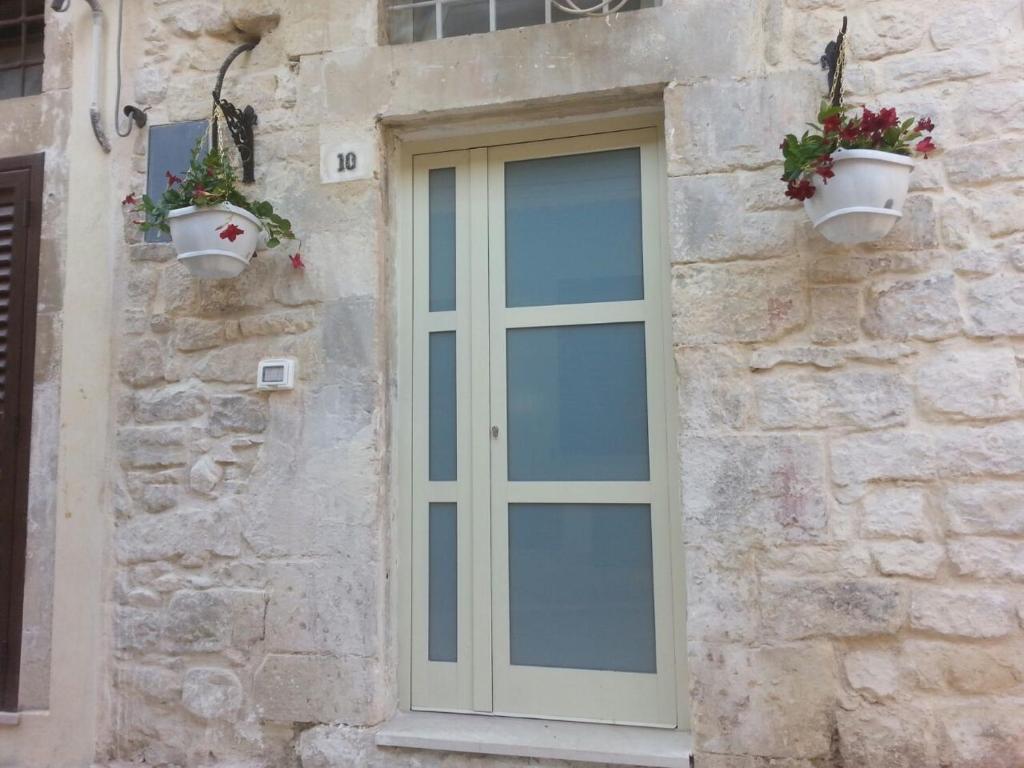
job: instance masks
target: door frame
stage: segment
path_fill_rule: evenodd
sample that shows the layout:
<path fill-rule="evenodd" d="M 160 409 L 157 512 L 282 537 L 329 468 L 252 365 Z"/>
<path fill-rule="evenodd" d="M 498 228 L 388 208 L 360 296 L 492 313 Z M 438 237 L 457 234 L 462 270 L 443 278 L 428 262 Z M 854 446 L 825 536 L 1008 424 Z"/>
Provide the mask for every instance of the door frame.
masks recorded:
<path fill-rule="evenodd" d="M 394 624 L 397 628 L 399 709 L 409 711 L 412 707 L 413 632 L 412 609 L 412 578 L 402 570 L 412 562 L 413 542 L 413 442 L 406 430 L 414 423 L 412 373 L 415 369 L 413 338 L 414 334 L 413 255 L 414 168 L 416 155 L 463 151 L 532 142 L 650 129 L 656 130 L 658 165 L 665 173 L 665 181 L 656 185 L 659 199 L 654 202 L 660 217 L 657 259 L 664 265 L 660 275 L 658 301 L 663 320 L 661 371 L 664 377 L 666 424 L 678 425 L 677 389 L 670 323 L 671 292 L 667 206 L 667 162 L 663 132 L 664 115 L 660 110 L 622 116 L 599 118 L 514 129 L 499 129 L 447 138 L 421 139 L 396 137 L 393 157 L 396 181 L 394 199 L 396 213 L 393 228 L 396 249 L 395 266 L 397 328 L 395 377 L 397 393 L 397 418 L 390 431 L 397 472 L 396 555 L 393 559 L 399 571 L 391 586 Z M 673 543 L 671 548 L 672 616 L 674 642 L 677 728 L 688 729 L 690 720 L 686 642 L 686 595 L 679 471 L 677 428 L 665 429 L 669 522 Z"/>
<path fill-rule="evenodd" d="M 7 668 L 0 671 L 0 711 L 15 711 L 18 705 L 23 619 L 33 396 L 35 378 L 34 371 L 43 189 L 44 153 L 31 155 L 0 159 L 0 173 L 23 171 L 28 173 L 27 194 L 28 217 L 23 228 L 23 245 L 18 245 L 16 237 L 14 248 L 24 248 L 24 272 L 18 277 L 24 288 L 17 309 L 19 316 L 10 323 L 11 328 L 16 321 L 19 340 L 19 356 L 16 365 L 17 380 L 15 384 L 17 401 L 13 482 L 13 500 L 12 519 L 0 523 L 10 525 L 11 549 L 9 582 L 6 586 L 8 607 L 7 630 L 3 639 L 8 645 Z"/>

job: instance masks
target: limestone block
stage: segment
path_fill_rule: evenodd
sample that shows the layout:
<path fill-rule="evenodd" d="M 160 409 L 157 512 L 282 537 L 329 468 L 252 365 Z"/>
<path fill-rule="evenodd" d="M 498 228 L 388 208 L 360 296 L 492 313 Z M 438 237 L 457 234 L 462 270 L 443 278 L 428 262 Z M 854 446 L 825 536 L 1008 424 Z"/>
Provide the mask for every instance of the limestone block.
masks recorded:
<path fill-rule="evenodd" d="M 961 187 L 963 198 L 968 202 L 966 214 L 972 218 L 969 229 L 992 238 L 1001 238 L 1024 230 L 1024 217 L 1020 216 L 1021 207 L 1024 202 L 1024 186 L 1017 181 L 1001 182 L 996 182 L 976 187 Z"/>
<path fill-rule="evenodd" d="M 203 591 L 182 590 L 173 594 L 164 615 L 163 638 L 169 650 L 176 653 L 211 652 L 222 651 L 229 647 L 248 650 L 250 645 L 261 638 L 266 599 L 265 593 L 256 590 L 212 589 Z"/>
<path fill-rule="evenodd" d="M 230 432 L 261 433 L 268 427 L 268 408 L 266 399 L 241 395 L 216 395 L 211 398 L 210 432 L 215 438 Z"/>
<path fill-rule="evenodd" d="M 281 19 L 281 4 L 275 0 L 224 0 L 224 11 L 236 28 L 251 35 L 261 37 L 277 27 Z"/>
<path fill-rule="evenodd" d="M 1018 541 L 973 538 L 949 543 L 949 555 L 955 571 L 960 576 L 989 580 L 1024 581 L 1024 543 Z"/>
<path fill-rule="evenodd" d="M 743 568 L 748 563 L 746 559 L 727 558 L 725 562 L 718 561 L 704 549 L 688 549 L 686 554 L 687 596 L 687 633 L 691 638 L 703 642 L 734 642 L 753 641 L 759 634 L 759 612 L 757 608 L 757 577 L 753 567 Z"/>
<path fill-rule="evenodd" d="M 116 606 L 114 612 L 113 630 L 115 647 L 119 650 L 125 650 L 145 652 L 154 649 L 159 641 L 161 635 L 162 617 L 159 611 L 148 608 L 142 608 L 126 606 Z"/>
<path fill-rule="evenodd" d="M 1024 396 L 1021 385 L 1021 377 L 1013 351 L 1006 347 L 951 351 L 933 358 L 919 367 L 916 378 L 918 397 L 924 411 L 943 417 L 982 419 L 1017 416 L 1024 412 Z"/>
<path fill-rule="evenodd" d="M 243 336 L 272 336 L 301 333 L 312 328 L 315 323 L 315 316 L 312 310 L 306 309 L 257 315 L 240 319 L 240 329 Z"/>
<path fill-rule="evenodd" d="M 193 464 L 189 474 L 189 484 L 191 488 L 199 493 L 208 495 L 212 494 L 224 476 L 224 469 L 213 457 L 208 454 L 203 456 Z"/>
<path fill-rule="evenodd" d="M 928 268 L 930 260 L 922 254 L 908 253 L 877 253 L 851 255 L 838 251 L 812 260 L 809 270 L 810 282 L 827 284 L 860 283 L 867 278 L 889 273 L 915 273 Z"/>
<path fill-rule="evenodd" d="M 122 463 L 134 467 L 165 467 L 183 464 L 187 461 L 186 430 L 179 426 L 148 426 L 146 427 L 122 427 L 117 434 L 117 444 Z"/>
<path fill-rule="evenodd" d="M 182 421 L 197 417 L 203 413 L 206 402 L 206 397 L 202 390 L 194 385 L 187 384 L 173 386 L 151 391 L 135 393 L 133 412 L 135 419 L 138 423 L 145 424 L 157 422 Z"/>
<path fill-rule="evenodd" d="M 903 216 L 897 222 L 888 236 L 869 247 L 887 250 L 906 251 L 933 249 L 939 246 L 939 236 L 935 202 L 932 196 L 917 194 L 912 194 L 907 197 L 902 211 Z M 929 162 L 927 159 L 920 162 Z"/>
<path fill-rule="evenodd" d="M 770 636 L 786 640 L 794 640 L 819 636 L 852 637 L 894 633 L 903 623 L 906 613 L 906 589 L 902 584 L 864 580 L 850 580 L 769 578 L 762 582 L 762 600 L 765 629 Z"/>
<path fill-rule="evenodd" d="M 849 686 L 872 701 L 877 701 L 891 697 L 897 693 L 899 686 L 899 671 L 896 654 L 890 651 L 873 649 L 851 651 L 843 658 L 843 666 Z"/>
<path fill-rule="evenodd" d="M 928 715 L 904 706 L 865 707 L 852 711 L 837 710 L 839 749 L 844 765 L 852 766 L 896 768 L 938 768 L 935 744 L 934 727 Z"/>
<path fill-rule="evenodd" d="M 1004 255 L 999 250 L 991 249 L 984 250 L 972 250 L 958 251 L 952 254 L 952 268 L 958 274 L 972 277 L 992 275 L 999 272 L 1005 261 Z"/>
<path fill-rule="evenodd" d="M 851 36 L 851 49 L 855 60 L 874 60 L 889 55 L 908 52 L 918 47 L 924 38 L 925 29 L 921 23 L 920 14 L 913 6 L 905 5 L 883 6 L 868 9 L 869 30 L 874 33 Z"/>
<path fill-rule="evenodd" d="M 666 97 L 674 102 L 669 114 L 667 127 L 670 176 L 710 173 L 741 168 L 755 168 L 778 162 L 778 141 L 793 130 L 792 115 L 814 115 L 818 108 L 819 83 L 816 73 L 802 69 L 749 80 L 735 81 L 715 81 L 677 87 L 666 92 Z"/>
<path fill-rule="evenodd" d="M 1016 475 L 1024 472 L 1024 422 L 1003 422 L 984 427 L 950 427 L 936 434 L 935 446 L 941 473 L 948 477 L 960 476 L 1007 475 Z"/>
<path fill-rule="evenodd" d="M 746 201 L 740 179 L 734 174 L 673 177 L 669 181 L 669 220 L 671 224 L 671 262 L 678 263 L 725 261 L 739 259 L 763 259 L 791 254 L 794 249 L 794 241 L 803 222 L 803 211 L 745 211 Z"/>
<path fill-rule="evenodd" d="M 1014 630 L 1017 624 L 1013 600 L 1006 594 L 998 590 L 977 588 L 955 589 L 921 587 L 914 590 L 911 601 L 911 625 L 913 629 L 930 631 L 945 635 L 972 638 L 995 638 L 1005 636 Z"/>
<path fill-rule="evenodd" d="M 195 558 L 211 552 L 217 555 L 230 557 L 240 555 L 240 527 L 237 510 L 234 505 L 225 504 L 210 510 L 177 510 L 137 517 L 120 523 L 117 527 L 114 538 L 117 558 L 121 564 L 170 559 L 181 557 Z"/>
<path fill-rule="evenodd" d="M 863 502 L 864 513 L 862 532 L 865 536 L 875 538 L 899 537 L 922 540 L 930 535 L 931 529 L 925 508 L 926 504 L 926 495 L 923 489 L 916 487 L 882 487 L 873 491 Z"/>
<path fill-rule="evenodd" d="M 930 28 L 930 36 L 936 48 L 942 50 L 965 46 L 983 46 L 996 43 L 1007 38 L 1011 33 L 1011 26 L 1006 15 L 1010 5 L 1004 0 L 996 0 L 979 6 L 968 4 L 959 6 L 954 4 L 943 8 L 932 20 Z"/>
<path fill-rule="evenodd" d="M 1024 763 L 1024 729 L 1021 728 L 1019 702 L 1014 702 L 1007 706 L 984 706 L 971 701 L 949 709 L 940 715 L 940 752 L 945 765 L 954 765 L 958 768 L 1017 768 Z"/>
<path fill-rule="evenodd" d="M 773 340 L 802 325 L 806 321 L 807 303 L 800 266 L 794 259 L 762 264 L 745 262 L 719 265 L 695 265 L 675 268 L 673 275 L 674 338 L 677 343 L 696 345 L 735 341 L 750 342 Z"/>
<path fill-rule="evenodd" d="M 975 84 L 963 94 L 959 107 L 956 111 L 958 117 L 957 126 L 960 133 L 972 140 L 1003 135 L 1007 133 L 1024 131 L 1024 112 L 1018 106 L 1024 102 L 1024 83 L 1016 79 L 1006 82 L 984 83 Z"/>
<path fill-rule="evenodd" d="M 880 573 L 887 576 L 905 576 L 922 579 L 934 579 L 945 559 L 945 550 L 940 544 L 897 541 L 874 543 L 870 548 L 874 562 Z"/>
<path fill-rule="evenodd" d="M 350 554 L 340 558 L 323 558 L 293 562 L 274 562 L 269 565 L 269 582 L 274 586 L 270 592 L 266 620 L 266 639 L 268 651 L 320 653 L 332 652 L 360 656 L 372 656 L 378 649 L 378 631 L 380 606 L 377 582 L 378 564 Z"/>
<path fill-rule="evenodd" d="M 220 668 L 206 668 L 200 667 L 191 669 L 186 672 L 182 686 L 182 704 L 192 714 L 207 720 L 222 719 L 232 719 L 242 705 L 243 693 L 241 683 L 236 675 L 229 670 Z"/>
<path fill-rule="evenodd" d="M 176 321 L 175 326 L 175 347 L 181 351 L 195 351 L 217 347 L 238 337 L 238 321 L 228 321 L 206 320 L 192 318 L 186 318 Z"/>
<path fill-rule="evenodd" d="M 860 293 L 856 288 L 844 286 L 819 286 L 811 289 L 810 301 L 811 323 L 811 340 L 820 344 L 836 344 L 856 341 L 859 337 L 860 305 Z"/>
<path fill-rule="evenodd" d="M 716 753 L 788 755 L 794 758 L 824 757 L 828 754 L 830 739 L 830 714 L 836 694 L 835 662 L 831 648 L 823 642 L 751 649 L 726 645 L 692 644 L 690 650 L 693 698 L 692 726 L 697 748 Z"/>
<path fill-rule="evenodd" d="M 125 346 L 121 351 L 119 365 L 119 374 L 122 381 L 133 387 L 145 387 L 162 381 L 164 377 L 164 368 L 165 358 L 162 346 L 159 342 L 153 339 L 146 338 L 137 340 L 126 341 Z"/>
<path fill-rule="evenodd" d="M 1024 141 L 1001 140 L 967 145 L 952 148 L 943 154 L 943 163 L 949 180 L 954 184 L 975 184 L 1001 180 L 1007 181 L 1024 178 Z"/>
<path fill-rule="evenodd" d="M 900 658 L 901 666 L 910 682 L 924 690 L 950 690 L 966 694 L 988 694 L 1008 691 L 1018 686 L 1024 678 L 1024 653 L 1012 643 L 1008 645 L 984 645 L 942 642 L 927 640 L 912 640 L 904 642 Z"/>
<path fill-rule="evenodd" d="M 910 388 L 899 374 L 856 371 L 824 374 L 794 373 L 788 372 L 757 379 L 756 394 L 759 421 L 767 428 L 815 428 L 829 426 L 852 426 L 864 428 L 875 428 L 907 424 L 912 402 Z"/>
<path fill-rule="evenodd" d="M 920 480 L 933 478 L 936 474 L 938 464 L 934 439 L 927 433 L 892 431 L 885 431 L 850 435 L 832 440 L 831 464 L 834 482 L 842 486 L 880 480 Z"/>
<path fill-rule="evenodd" d="M 376 660 L 357 657 L 338 658 L 333 656 L 268 654 L 256 673 L 254 695 L 257 708 L 262 718 L 273 721 L 310 723 L 325 722 L 342 722 L 353 725 L 366 725 L 380 721 L 376 696 L 378 685 Z"/>
<path fill-rule="evenodd" d="M 113 671 L 113 679 L 115 687 L 123 691 L 133 691 L 160 702 L 166 702 L 174 699 L 181 695 L 182 684 L 180 674 L 163 668 L 138 664 L 118 664 Z"/>
<path fill-rule="evenodd" d="M 675 351 L 680 420 L 684 429 L 693 430 L 715 429 L 723 427 L 733 429 L 742 427 L 750 413 L 753 399 L 751 387 L 744 362 L 738 353 L 722 348 L 697 348 L 679 347 Z"/>
<path fill-rule="evenodd" d="M 813 437 L 780 436 L 684 437 L 680 444 L 683 484 L 683 512 L 687 539 L 699 545 L 705 538 L 723 540 L 741 548 L 756 542 L 821 540 L 826 534 L 826 511 L 822 444 Z"/>
<path fill-rule="evenodd" d="M 959 534 L 1024 535 L 1024 489 L 1018 481 L 1000 481 L 986 480 L 978 485 L 955 485 L 947 489 L 942 499 L 941 505 L 951 532 Z"/>
<path fill-rule="evenodd" d="M 969 333 L 974 336 L 989 337 L 1004 335 L 1024 335 L 1024 277 L 996 275 L 989 278 L 969 283 L 966 292 L 966 305 Z"/>
<path fill-rule="evenodd" d="M 785 346 L 757 348 L 753 351 L 750 358 L 750 369 L 755 371 L 762 370 L 769 370 L 780 365 L 789 365 L 812 366 L 824 369 L 836 368 L 845 365 L 846 357 L 842 350 L 821 347 Z"/>
<path fill-rule="evenodd" d="M 936 340 L 955 335 L 961 329 L 962 321 L 955 293 L 955 281 L 953 275 L 935 275 L 925 278 L 872 286 L 868 293 L 864 326 L 873 336 L 900 340 L 910 338 Z"/>
<path fill-rule="evenodd" d="M 985 49 L 962 49 L 943 51 L 906 57 L 888 63 L 883 70 L 885 79 L 889 82 L 892 89 L 900 91 L 917 88 L 934 83 L 966 80 L 990 73 L 996 68 L 997 63 L 992 51 Z"/>

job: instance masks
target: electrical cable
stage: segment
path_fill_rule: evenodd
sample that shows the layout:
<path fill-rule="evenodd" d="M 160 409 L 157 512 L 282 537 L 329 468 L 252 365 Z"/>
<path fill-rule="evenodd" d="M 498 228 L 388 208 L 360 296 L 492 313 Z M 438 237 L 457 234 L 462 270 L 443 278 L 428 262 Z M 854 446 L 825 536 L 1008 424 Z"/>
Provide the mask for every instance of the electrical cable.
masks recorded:
<path fill-rule="evenodd" d="M 123 138 L 129 136 L 134 126 L 134 121 L 129 118 L 127 130 L 123 133 L 120 127 L 121 123 L 121 115 L 120 104 L 122 85 L 122 77 L 121 66 L 123 15 L 123 0 L 119 0 L 118 7 L 118 21 L 116 43 L 116 87 L 115 100 L 114 123 L 115 131 L 118 136 Z"/>

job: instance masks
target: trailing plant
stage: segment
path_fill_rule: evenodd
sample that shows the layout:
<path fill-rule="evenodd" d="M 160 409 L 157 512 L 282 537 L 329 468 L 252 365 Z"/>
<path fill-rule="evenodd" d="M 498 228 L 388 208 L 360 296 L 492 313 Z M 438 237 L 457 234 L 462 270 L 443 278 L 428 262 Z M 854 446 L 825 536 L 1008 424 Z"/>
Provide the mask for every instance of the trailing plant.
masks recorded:
<path fill-rule="evenodd" d="M 169 233 L 168 215 L 171 210 L 192 206 L 208 207 L 229 203 L 250 212 L 259 220 L 267 235 L 267 247 L 274 248 L 284 239 L 295 239 L 290 221 L 277 214 L 269 201 L 252 201 L 238 190 L 235 171 L 224 153 L 217 148 L 203 154 L 202 140 L 193 149 L 189 167 L 182 178 L 169 171 L 165 172 L 167 187 L 158 201 L 145 194 L 140 199 L 129 193 L 122 204 L 133 206 L 132 210 L 144 215 L 136 223 L 144 231 L 155 229 Z M 228 224 L 221 230 L 220 237 L 233 241 L 242 231 L 236 224 Z M 293 267 L 302 268 L 301 257 L 297 254 L 292 259 Z"/>
<path fill-rule="evenodd" d="M 908 118 L 901 121 L 894 108 L 883 108 L 876 113 L 865 107 L 860 112 L 847 105 L 834 106 L 824 101 L 818 113 L 817 123 L 809 123 L 810 129 L 798 137 L 794 134 L 787 135 L 781 145 L 785 163 L 782 179 L 787 185 L 786 196 L 796 200 L 804 200 L 815 195 L 815 175 L 825 184 L 835 175 L 832 154 L 838 150 L 867 149 L 909 156 L 916 152 L 926 157 L 937 148 L 929 134 L 935 129 L 930 118 Z"/>

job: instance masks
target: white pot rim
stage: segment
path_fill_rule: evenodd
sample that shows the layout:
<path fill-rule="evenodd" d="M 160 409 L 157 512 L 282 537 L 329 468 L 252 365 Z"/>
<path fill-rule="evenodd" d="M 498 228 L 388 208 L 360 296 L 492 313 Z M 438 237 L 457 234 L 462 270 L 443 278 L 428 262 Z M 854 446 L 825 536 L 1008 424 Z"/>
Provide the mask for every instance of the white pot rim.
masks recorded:
<path fill-rule="evenodd" d="M 883 217 L 891 217 L 897 219 L 902 217 L 902 212 L 884 208 L 861 206 L 855 206 L 835 210 L 828 213 L 816 220 L 812 221 L 812 225 L 816 228 L 832 219 L 849 214 L 864 213 L 871 214 Z"/>
<path fill-rule="evenodd" d="M 238 215 L 246 219 L 258 227 L 261 231 L 263 227 L 259 219 L 249 211 L 238 206 L 228 203 L 223 203 L 213 206 L 190 206 L 174 209 L 168 212 L 168 218 L 175 218 L 199 212 L 210 211 L 223 211 Z"/>
<path fill-rule="evenodd" d="M 844 160 L 861 159 L 873 160 L 911 167 L 915 165 L 913 159 L 905 155 L 895 153 L 869 149 L 838 149 L 832 153 L 833 164 Z"/>

